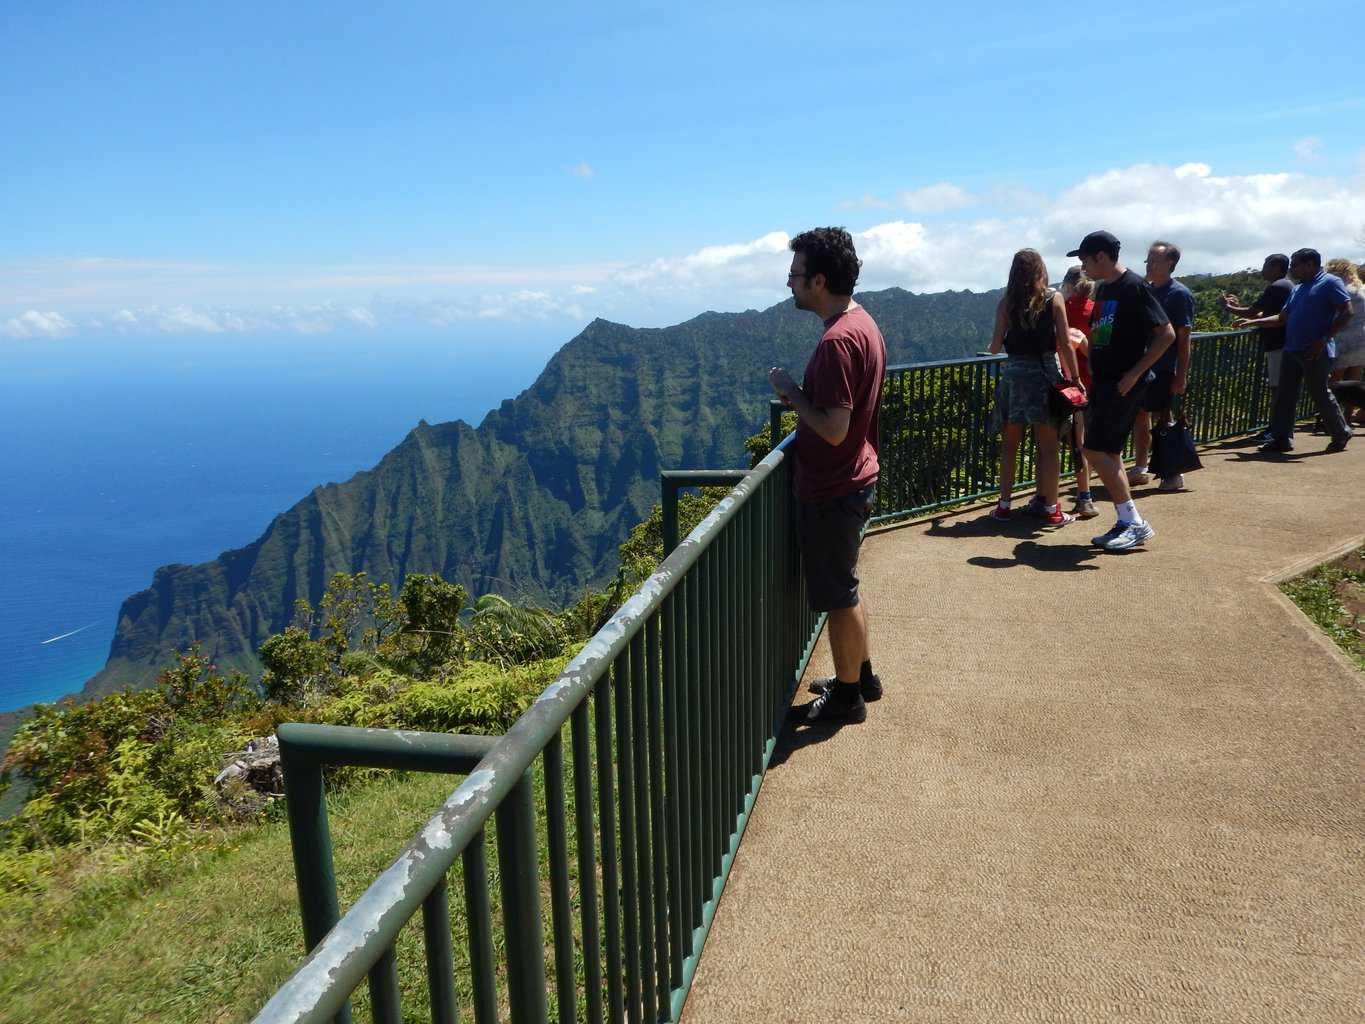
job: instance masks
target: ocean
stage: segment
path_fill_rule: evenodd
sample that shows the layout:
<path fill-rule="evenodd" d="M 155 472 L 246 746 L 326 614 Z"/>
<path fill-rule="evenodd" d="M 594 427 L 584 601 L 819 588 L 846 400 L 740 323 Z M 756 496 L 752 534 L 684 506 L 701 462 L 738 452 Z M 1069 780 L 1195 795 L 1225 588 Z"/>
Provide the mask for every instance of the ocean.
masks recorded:
<path fill-rule="evenodd" d="M 375 463 L 423 418 L 432 424 L 459 418 L 476 425 L 490 409 L 529 386 L 559 342 L 484 331 L 477 343 L 426 334 L 399 341 L 366 337 L 232 336 L 0 342 L 0 711 L 74 694 L 105 663 L 122 599 L 148 586 L 158 565 L 203 562 L 257 538 L 272 518 L 320 484 L 344 480 Z"/>

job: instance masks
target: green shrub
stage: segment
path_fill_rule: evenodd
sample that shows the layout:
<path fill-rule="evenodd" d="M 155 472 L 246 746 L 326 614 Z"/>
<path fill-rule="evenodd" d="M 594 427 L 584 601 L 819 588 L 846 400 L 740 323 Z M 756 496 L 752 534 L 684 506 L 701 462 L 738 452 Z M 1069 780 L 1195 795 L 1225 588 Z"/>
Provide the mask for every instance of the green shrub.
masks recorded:
<path fill-rule="evenodd" d="M 498 594 L 486 594 L 475 603 L 473 615 L 466 629 L 469 654 L 473 659 L 508 668 L 552 658 L 562 653 L 569 638 L 559 618 L 549 611 L 532 606 L 516 606 Z"/>
<path fill-rule="evenodd" d="M 568 657 L 561 656 L 506 669 L 487 663 L 472 663 L 436 680 L 417 680 L 385 669 L 368 678 L 348 678 L 342 682 L 341 691 L 319 709 L 319 720 L 329 724 L 365 727 L 493 734 L 504 732 L 564 667 Z"/>
<path fill-rule="evenodd" d="M 81 705 L 71 701 L 40 706 L 13 738 L 2 767 L 6 773 L 22 773 L 31 785 L 31 797 L 22 809 L 3 824 L 0 839 L 7 845 L 26 847 L 136 839 L 149 822 L 165 822 L 173 817 L 204 820 L 216 815 L 217 806 L 210 783 L 221 766 L 222 756 L 243 741 L 239 720 L 259 704 L 242 677 L 222 678 L 195 648 L 160 676 L 153 690 L 121 692 Z"/>

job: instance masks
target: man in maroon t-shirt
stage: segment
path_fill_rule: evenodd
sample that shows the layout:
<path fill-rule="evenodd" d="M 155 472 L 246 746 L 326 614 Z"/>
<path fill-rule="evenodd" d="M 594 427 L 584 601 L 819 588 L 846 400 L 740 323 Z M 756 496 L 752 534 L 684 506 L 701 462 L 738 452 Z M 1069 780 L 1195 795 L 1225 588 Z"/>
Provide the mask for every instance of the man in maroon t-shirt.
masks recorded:
<path fill-rule="evenodd" d="M 817 700 L 792 709 L 791 718 L 798 722 L 862 722 L 866 716 L 866 701 L 881 697 L 881 682 L 872 671 L 866 616 L 860 603 L 856 566 L 861 535 L 871 511 L 878 474 L 878 414 L 885 367 L 885 343 L 875 321 L 852 297 L 860 266 L 849 232 L 841 228 L 821 228 L 801 233 L 789 243 L 793 256 L 788 280 L 797 308 L 813 311 L 825 322 L 825 332 L 806 368 L 802 385 L 798 387 L 785 369 L 774 367 L 769 375 L 772 388 L 799 416 L 793 445 L 798 535 L 811 609 L 826 612 L 836 677 L 811 684 Z"/>

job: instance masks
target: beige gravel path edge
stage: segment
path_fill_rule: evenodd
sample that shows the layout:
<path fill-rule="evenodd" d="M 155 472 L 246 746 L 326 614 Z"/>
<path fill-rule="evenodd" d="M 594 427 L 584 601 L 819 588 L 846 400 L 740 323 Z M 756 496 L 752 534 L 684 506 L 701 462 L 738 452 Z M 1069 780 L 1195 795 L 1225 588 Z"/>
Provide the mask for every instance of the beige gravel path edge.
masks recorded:
<path fill-rule="evenodd" d="M 1273 585 L 1362 542 L 1365 437 L 1337 456 L 1317 453 L 1326 439 L 1300 436 L 1297 458 L 1265 461 L 1239 443 L 1212 446 L 1183 494 L 1139 490 L 1138 505 L 1159 533 L 1146 552 L 1100 555 L 1087 542 L 1109 527 L 1113 515 L 1051 531 L 992 524 L 982 508 L 869 534 L 860 565 L 877 666 L 888 691 L 863 724 L 830 734 L 785 736 L 750 818 L 685 1008 L 685 1021 L 1166 1022 L 1365 1022 L 1365 678 Z M 831 671 L 823 638 L 807 675 Z"/>

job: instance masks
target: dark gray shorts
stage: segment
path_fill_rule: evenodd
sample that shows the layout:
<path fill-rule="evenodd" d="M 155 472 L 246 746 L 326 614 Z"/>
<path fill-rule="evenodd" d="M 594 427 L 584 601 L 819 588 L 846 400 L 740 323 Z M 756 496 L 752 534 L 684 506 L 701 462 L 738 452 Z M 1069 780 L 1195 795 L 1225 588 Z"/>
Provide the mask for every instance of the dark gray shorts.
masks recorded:
<path fill-rule="evenodd" d="M 1121 456 L 1125 448 L 1144 398 L 1149 381 L 1141 380 L 1125 395 L 1119 395 L 1116 380 L 1104 380 L 1096 379 L 1089 393 L 1089 404 L 1086 411 L 1084 445 L 1086 450 Z"/>
<path fill-rule="evenodd" d="M 859 602 L 856 568 L 862 532 L 870 516 L 875 497 L 875 484 L 861 490 L 821 503 L 797 502 L 797 532 L 810 607 L 818 613 L 857 606 Z"/>

